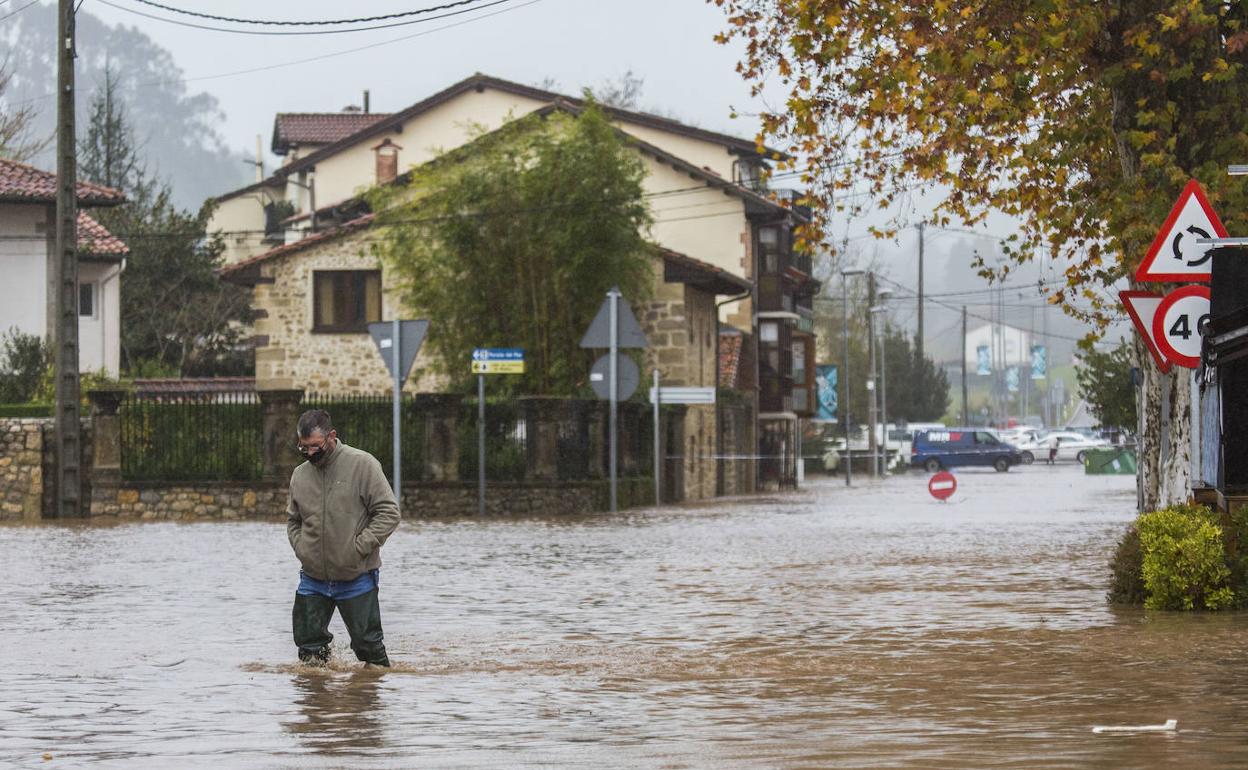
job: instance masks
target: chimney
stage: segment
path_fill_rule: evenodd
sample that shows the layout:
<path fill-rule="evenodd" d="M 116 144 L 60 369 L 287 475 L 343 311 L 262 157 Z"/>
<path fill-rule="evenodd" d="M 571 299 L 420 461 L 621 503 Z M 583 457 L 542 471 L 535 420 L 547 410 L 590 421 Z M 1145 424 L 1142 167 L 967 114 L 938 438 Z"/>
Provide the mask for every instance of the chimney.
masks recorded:
<path fill-rule="evenodd" d="M 363 90 L 363 114 L 369 114 L 370 110 L 370 93 L 368 89 Z"/>
<path fill-rule="evenodd" d="M 375 180 L 377 184 L 385 184 L 394 180 L 398 174 L 398 155 L 401 148 L 387 137 L 383 142 L 373 148 L 375 155 Z"/>

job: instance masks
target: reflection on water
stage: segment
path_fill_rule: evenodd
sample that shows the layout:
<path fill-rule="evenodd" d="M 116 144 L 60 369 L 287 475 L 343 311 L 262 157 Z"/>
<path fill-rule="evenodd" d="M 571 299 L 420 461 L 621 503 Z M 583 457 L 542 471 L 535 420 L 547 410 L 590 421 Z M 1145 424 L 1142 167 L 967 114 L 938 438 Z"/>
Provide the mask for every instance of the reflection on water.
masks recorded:
<path fill-rule="evenodd" d="M 954 501 L 936 504 L 918 474 L 849 490 L 835 482 L 815 482 L 796 495 L 573 519 L 407 521 L 386 547 L 381 600 L 393 671 L 364 670 L 343 645 L 329 670 L 298 666 L 288 624 L 297 571 L 280 522 L 79 524 L 0 527 L 0 766 L 42 766 L 44 751 L 64 766 L 117 767 L 738 767 L 1236 767 L 1244 764 L 1248 677 L 1242 673 L 1248 614 L 1167 615 L 1105 606 L 1106 560 L 1134 504 L 1133 480 L 1084 476 L 1075 469 L 1032 466 L 1007 473 L 964 471 Z M 1178 734 L 1092 736 L 1091 725 L 1157 723 L 1178 718 Z"/>
<path fill-rule="evenodd" d="M 362 670 L 343 675 L 327 671 L 310 670 L 293 675 L 292 681 L 297 694 L 295 701 L 300 718 L 282 723 L 284 728 L 296 736 L 309 751 L 334 755 L 370 754 L 386 748 L 383 732 L 379 674 L 372 670 Z"/>

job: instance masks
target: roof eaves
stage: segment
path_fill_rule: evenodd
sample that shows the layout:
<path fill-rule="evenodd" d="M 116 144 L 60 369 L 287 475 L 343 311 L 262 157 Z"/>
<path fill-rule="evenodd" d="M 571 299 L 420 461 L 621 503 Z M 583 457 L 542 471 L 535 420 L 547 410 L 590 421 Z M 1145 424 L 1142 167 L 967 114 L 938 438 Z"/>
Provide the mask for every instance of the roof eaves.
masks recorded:
<path fill-rule="evenodd" d="M 376 215 L 369 213 L 330 229 L 306 237 L 292 243 L 281 245 L 262 253 L 236 263 L 221 268 L 217 273 L 224 279 L 239 283 L 236 279 L 245 277 L 250 269 L 273 259 L 294 254 L 320 244 L 348 235 L 372 225 Z"/>

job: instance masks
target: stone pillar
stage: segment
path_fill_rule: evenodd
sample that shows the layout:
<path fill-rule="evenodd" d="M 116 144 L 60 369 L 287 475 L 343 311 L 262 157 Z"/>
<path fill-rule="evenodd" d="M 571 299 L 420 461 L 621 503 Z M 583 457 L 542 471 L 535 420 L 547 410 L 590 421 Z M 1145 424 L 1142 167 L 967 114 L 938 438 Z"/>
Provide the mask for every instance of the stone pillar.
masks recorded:
<path fill-rule="evenodd" d="M 415 397 L 416 410 L 424 422 L 424 468 L 423 479 L 433 481 L 459 481 L 459 469 L 458 423 L 461 417 L 462 396 L 457 394 L 418 393 Z"/>
<path fill-rule="evenodd" d="M 582 409 L 581 402 L 569 399 L 538 397 L 526 397 L 521 400 L 526 429 L 526 480 L 558 480 L 560 476 L 559 457 L 561 432 L 570 435 L 577 429 L 578 415 Z"/>
<path fill-rule="evenodd" d="M 118 486 L 121 480 L 121 423 L 119 413 L 119 409 L 127 391 L 119 389 L 88 390 L 92 423 L 93 443 L 90 478 L 92 486 Z"/>
<path fill-rule="evenodd" d="M 297 448 L 297 423 L 300 412 L 300 404 L 304 393 L 303 389 L 258 390 L 263 414 L 263 475 L 266 480 L 283 482 L 288 481 L 293 470 L 302 460 Z"/>

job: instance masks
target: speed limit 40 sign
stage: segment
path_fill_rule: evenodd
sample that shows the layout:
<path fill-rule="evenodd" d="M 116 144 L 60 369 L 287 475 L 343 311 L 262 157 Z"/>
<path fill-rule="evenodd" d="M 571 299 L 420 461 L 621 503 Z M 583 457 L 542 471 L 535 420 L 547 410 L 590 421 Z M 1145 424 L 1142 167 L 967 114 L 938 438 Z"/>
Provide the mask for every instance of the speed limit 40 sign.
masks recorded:
<path fill-rule="evenodd" d="M 1200 362 L 1201 342 L 1200 325 L 1210 314 L 1210 288 L 1202 285 L 1188 285 L 1176 289 L 1165 296 L 1154 313 L 1152 333 L 1158 347 L 1168 360 L 1188 368 L 1196 368 Z"/>

